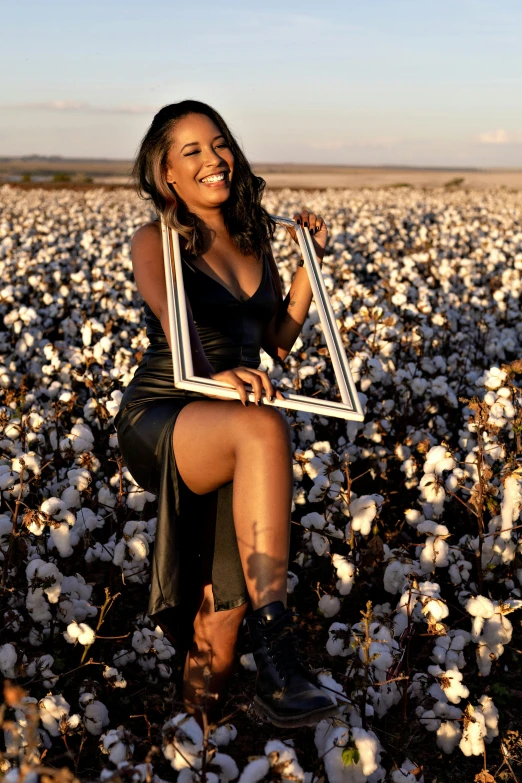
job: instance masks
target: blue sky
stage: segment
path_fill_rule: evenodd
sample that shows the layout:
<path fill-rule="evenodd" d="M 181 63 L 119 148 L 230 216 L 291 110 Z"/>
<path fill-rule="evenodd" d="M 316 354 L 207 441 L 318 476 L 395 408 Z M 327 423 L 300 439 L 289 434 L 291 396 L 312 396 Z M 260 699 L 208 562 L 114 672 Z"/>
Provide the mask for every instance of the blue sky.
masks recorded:
<path fill-rule="evenodd" d="M 155 111 L 163 105 L 189 97 L 209 102 L 226 118 L 252 161 L 370 164 L 522 166 L 522 0 L 360 0 L 284 3 L 279 1 L 193 0 L 104 0 L 63 0 L 3 2 L 0 56 L 0 155 L 49 154 L 127 158 L 133 155 Z"/>

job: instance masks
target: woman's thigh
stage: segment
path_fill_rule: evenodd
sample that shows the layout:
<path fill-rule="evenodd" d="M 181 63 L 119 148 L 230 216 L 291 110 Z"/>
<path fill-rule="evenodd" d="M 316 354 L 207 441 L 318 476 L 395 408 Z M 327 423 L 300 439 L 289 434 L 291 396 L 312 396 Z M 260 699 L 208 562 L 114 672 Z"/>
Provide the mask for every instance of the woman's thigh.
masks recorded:
<path fill-rule="evenodd" d="M 240 445 L 247 446 L 249 442 L 253 445 L 254 441 L 266 443 L 266 449 L 281 447 L 287 449 L 290 459 L 288 424 L 277 408 L 266 405 L 245 407 L 238 401 L 209 401 L 196 401 L 185 406 L 179 414 L 174 427 L 173 440 L 174 453 L 179 473 L 191 491 L 197 494 L 204 494 L 219 488 L 233 479 L 237 451 Z"/>

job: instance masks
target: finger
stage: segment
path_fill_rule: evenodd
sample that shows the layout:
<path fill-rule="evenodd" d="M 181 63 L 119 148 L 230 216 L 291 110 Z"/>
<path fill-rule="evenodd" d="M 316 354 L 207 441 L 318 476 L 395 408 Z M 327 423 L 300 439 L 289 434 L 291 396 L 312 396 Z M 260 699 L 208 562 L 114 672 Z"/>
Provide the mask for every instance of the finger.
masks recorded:
<path fill-rule="evenodd" d="M 278 390 L 277 389 L 275 397 L 280 400 L 284 400 L 286 399 L 282 392 Z"/>
<path fill-rule="evenodd" d="M 295 213 L 293 217 L 293 221 L 296 223 L 301 224 L 302 222 L 301 214 L 299 213 Z"/>
<path fill-rule="evenodd" d="M 315 233 L 316 227 L 316 215 L 313 213 L 309 213 L 308 220 L 308 224 L 309 230 L 312 235 Z"/>
<path fill-rule="evenodd" d="M 259 370 L 253 370 L 259 377 L 261 381 L 266 396 L 271 402 L 273 399 L 275 394 L 275 390 L 269 377 L 266 372 Z"/>
<path fill-rule="evenodd" d="M 301 215 L 301 221 L 304 227 L 307 227 L 308 225 L 309 216 L 309 212 L 306 210 L 302 210 Z"/>
<path fill-rule="evenodd" d="M 248 396 L 247 391 L 243 382 L 239 376 L 235 372 L 231 371 L 227 375 L 227 379 L 236 390 L 238 392 L 240 400 L 243 405 L 248 406 Z"/>
<path fill-rule="evenodd" d="M 261 379 L 257 374 L 253 373 L 251 376 L 251 383 L 254 393 L 256 406 L 260 404 L 263 394 L 263 385 Z"/>
<path fill-rule="evenodd" d="M 327 230 L 327 228 L 326 224 L 324 220 L 321 216 L 317 216 L 317 232 L 325 230 Z"/>
<path fill-rule="evenodd" d="M 239 368 L 235 372 L 240 375 L 243 381 L 251 385 L 254 395 L 256 405 L 259 405 L 262 396 L 263 386 L 260 377 L 252 370 L 245 368 Z"/>

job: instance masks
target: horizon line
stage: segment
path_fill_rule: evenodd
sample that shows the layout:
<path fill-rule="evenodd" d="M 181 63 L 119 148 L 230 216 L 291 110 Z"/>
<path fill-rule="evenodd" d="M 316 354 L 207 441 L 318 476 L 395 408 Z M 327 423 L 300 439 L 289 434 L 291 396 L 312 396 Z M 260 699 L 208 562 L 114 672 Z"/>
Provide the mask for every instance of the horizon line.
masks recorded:
<path fill-rule="evenodd" d="M 445 171 L 481 172 L 488 171 L 522 171 L 522 166 L 483 166 L 477 165 L 473 166 L 453 164 L 449 165 L 419 164 L 391 163 L 335 163 L 300 161 L 287 161 L 283 162 L 267 161 L 254 161 L 249 164 L 254 168 L 277 167 L 299 167 L 341 169 L 390 169 L 413 170 Z M 54 163 L 126 163 L 133 164 L 134 158 L 125 157 L 81 156 L 43 155 L 32 153 L 23 155 L 0 155 L 0 163 L 29 162 Z"/>

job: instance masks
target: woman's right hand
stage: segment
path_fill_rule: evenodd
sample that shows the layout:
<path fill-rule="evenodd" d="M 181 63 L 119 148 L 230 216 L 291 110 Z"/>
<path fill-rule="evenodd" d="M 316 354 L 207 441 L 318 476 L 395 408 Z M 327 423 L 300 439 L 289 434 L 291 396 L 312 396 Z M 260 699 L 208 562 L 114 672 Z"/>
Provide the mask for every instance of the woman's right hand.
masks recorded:
<path fill-rule="evenodd" d="M 284 401 L 285 398 L 282 393 L 274 388 L 266 372 L 256 369 L 240 367 L 212 374 L 209 376 L 214 380 L 218 380 L 236 389 L 243 405 L 248 405 L 248 398 L 249 390 L 245 387 L 250 386 L 255 397 L 256 405 L 259 405 L 264 392 L 267 399 L 271 402 L 276 398 Z"/>

